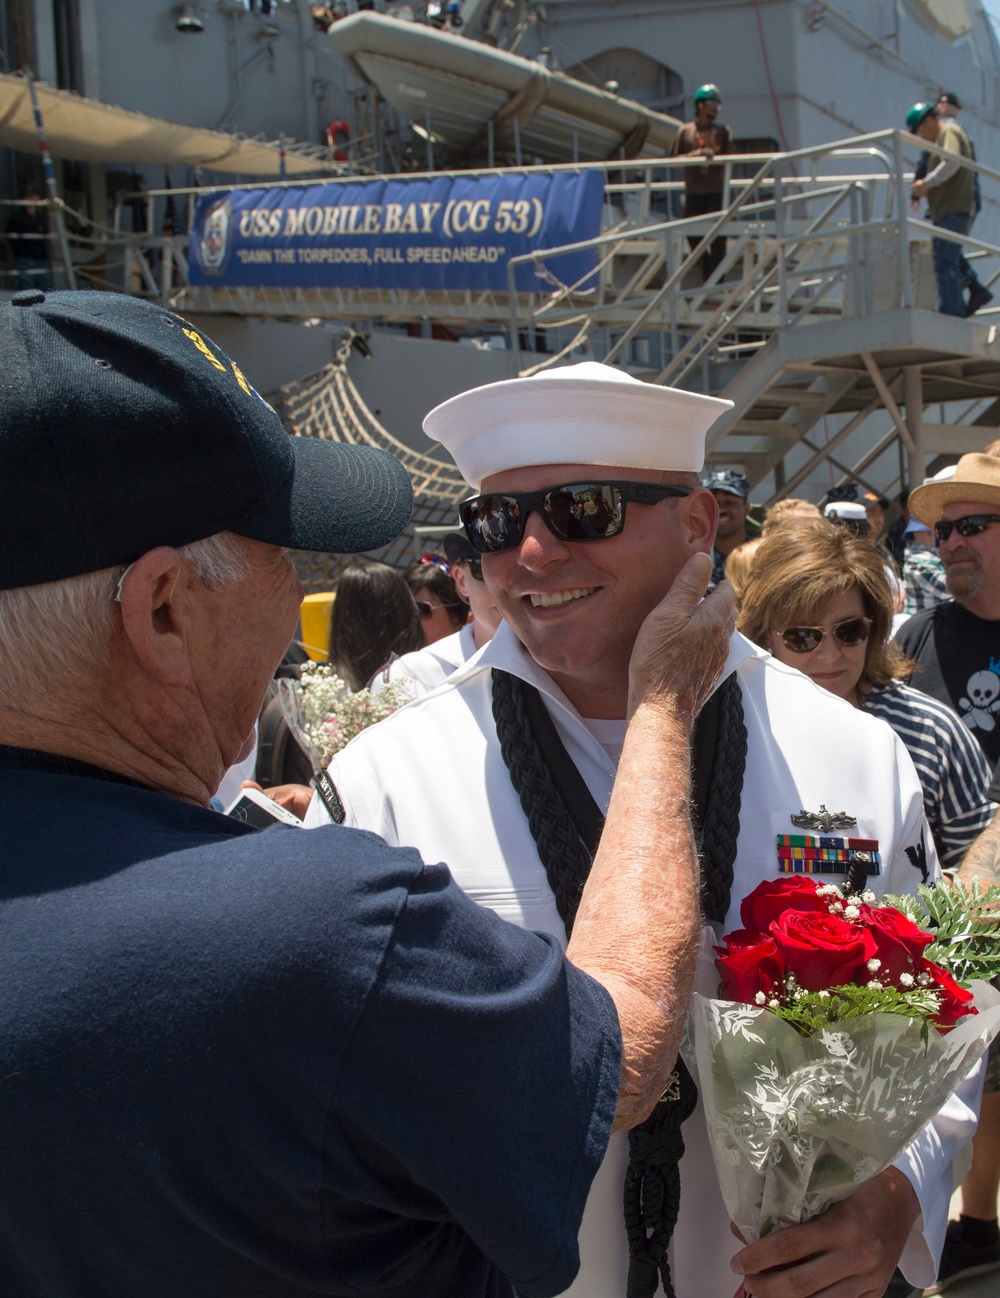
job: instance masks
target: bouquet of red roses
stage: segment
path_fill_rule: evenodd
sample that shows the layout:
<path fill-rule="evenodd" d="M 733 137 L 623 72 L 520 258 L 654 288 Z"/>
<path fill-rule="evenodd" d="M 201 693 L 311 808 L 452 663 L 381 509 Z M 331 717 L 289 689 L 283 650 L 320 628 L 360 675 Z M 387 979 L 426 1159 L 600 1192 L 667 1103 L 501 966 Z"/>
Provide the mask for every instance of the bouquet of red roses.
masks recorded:
<path fill-rule="evenodd" d="M 722 979 L 718 1000 L 695 995 L 692 1015 L 697 1068 L 711 1144 L 726 1207 L 747 1241 L 817 1215 L 895 1161 L 973 1067 L 1000 1027 L 1000 996 L 982 980 L 1000 971 L 997 911 L 1000 889 L 920 887 L 917 897 L 875 899 L 874 894 L 849 895 L 836 886 L 799 876 L 759 885 L 741 904 L 742 929 L 724 936 L 716 964 Z"/>

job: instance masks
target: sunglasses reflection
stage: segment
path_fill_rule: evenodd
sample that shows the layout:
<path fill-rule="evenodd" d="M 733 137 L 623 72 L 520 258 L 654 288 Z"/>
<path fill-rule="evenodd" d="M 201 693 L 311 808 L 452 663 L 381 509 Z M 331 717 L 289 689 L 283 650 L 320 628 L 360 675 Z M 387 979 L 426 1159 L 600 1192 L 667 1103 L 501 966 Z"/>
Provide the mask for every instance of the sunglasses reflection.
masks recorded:
<path fill-rule="evenodd" d="M 800 654 L 812 653 L 822 644 L 827 634 L 831 634 L 844 647 L 856 647 L 864 643 L 868 638 L 872 623 L 871 618 L 864 616 L 847 619 L 833 626 L 829 632 L 820 627 L 796 627 L 788 628 L 779 633 L 785 646 L 789 651 Z"/>
<path fill-rule="evenodd" d="M 947 541 L 954 530 L 964 539 L 981 534 L 993 523 L 1000 522 L 1000 515 L 980 514 L 982 515 L 970 515 L 954 520 L 941 519 L 934 527 L 934 532 L 938 543 Z"/>

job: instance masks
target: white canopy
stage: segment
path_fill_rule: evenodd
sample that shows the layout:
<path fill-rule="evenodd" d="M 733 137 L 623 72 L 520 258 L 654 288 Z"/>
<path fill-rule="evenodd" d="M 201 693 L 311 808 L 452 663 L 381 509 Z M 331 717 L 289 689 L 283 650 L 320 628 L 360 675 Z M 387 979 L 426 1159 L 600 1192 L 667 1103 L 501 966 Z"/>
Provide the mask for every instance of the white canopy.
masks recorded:
<path fill-rule="evenodd" d="M 56 157 L 96 163 L 201 167 L 219 172 L 274 179 L 280 177 L 279 143 L 239 138 L 223 132 L 180 124 L 139 114 L 36 82 L 36 90 L 50 152 Z M 27 81 L 20 75 L 0 74 L 0 146 L 37 154 L 39 146 Z M 292 144 L 286 145 L 285 170 L 288 177 L 339 171 L 340 167 L 324 158 L 325 150 Z"/>

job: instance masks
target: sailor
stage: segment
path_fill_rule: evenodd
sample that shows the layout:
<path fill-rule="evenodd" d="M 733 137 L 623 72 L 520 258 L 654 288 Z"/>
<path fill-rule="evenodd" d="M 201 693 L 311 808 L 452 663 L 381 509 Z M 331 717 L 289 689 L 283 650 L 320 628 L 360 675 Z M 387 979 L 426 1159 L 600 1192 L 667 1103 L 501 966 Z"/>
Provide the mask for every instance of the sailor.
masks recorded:
<path fill-rule="evenodd" d="M 719 507 L 699 482 L 706 432 L 729 402 L 646 384 L 608 366 L 586 363 L 468 391 L 432 410 L 423 427 L 448 449 L 477 494 L 461 508 L 468 536 L 483 558 L 483 575 L 505 620 L 487 647 L 439 688 L 358 737 L 321 777 L 306 823 L 342 819 L 450 862 L 470 896 L 519 924 L 565 938 L 587 863 L 614 780 L 628 706 L 628 660 L 639 625 L 690 555 L 711 550 Z M 840 701 L 736 634 L 720 684 L 698 724 L 695 792 L 702 828 L 705 913 L 717 926 L 739 927 L 738 903 L 760 881 L 803 867 L 791 840 L 821 833 L 838 840 L 841 858 L 829 878 L 840 881 L 860 838 L 872 851 L 870 886 L 876 891 L 907 892 L 938 864 L 924 823 L 920 785 L 906 751 L 889 727 Z M 933 1280 L 952 1186 L 949 1160 L 976 1124 L 973 1109 L 954 1099 L 947 1123 L 922 1135 L 896 1168 L 889 1168 L 813 1223 L 779 1232 L 738 1253 L 714 1173 L 701 1106 L 679 1127 L 694 1092 L 678 1078 L 681 1100 L 658 1105 L 652 1130 L 636 1136 L 633 1168 L 625 1135 L 613 1139 L 588 1201 L 580 1238 L 582 1265 L 572 1298 L 602 1298 L 627 1293 L 650 1296 L 670 1278 L 661 1246 L 673 1221 L 645 1222 L 635 1201 L 640 1184 L 676 1203 L 670 1164 L 652 1169 L 641 1157 L 646 1142 L 684 1140 L 679 1209 L 668 1261 L 678 1295 L 729 1298 L 735 1285 L 730 1258 L 763 1298 L 781 1291 L 806 1296 L 836 1283 L 842 1298 L 883 1291 L 898 1259 L 912 1284 Z M 622 1187 L 629 1172 L 628 1230 L 622 1220 Z M 761 1272 L 788 1261 L 797 1274 Z"/>
<path fill-rule="evenodd" d="M 836 524 L 843 527 L 860 539 L 868 539 L 871 530 L 866 509 L 859 501 L 851 500 L 831 500 L 824 508 L 824 517 Z"/>
<path fill-rule="evenodd" d="M 724 579 L 726 560 L 731 552 L 749 539 L 748 528 L 750 483 L 745 475 L 733 469 L 718 469 L 709 474 L 704 485 L 713 494 L 719 507 L 719 520 L 712 552 L 713 568 L 712 580 L 716 584 Z M 755 529 L 755 534 L 759 534 L 759 529 Z"/>
<path fill-rule="evenodd" d="M 388 683 L 404 683 L 414 698 L 432 690 L 483 647 L 493 635 L 500 620 L 500 615 L 483 580 L 481 555 L 477 553 L 463 533 L 454 532 L 446 535 L 442 543 L 457 593 L 470 608 L 470 620 L 458 631 L 420 649 L 394 659 L 376 674 L 369 687 L 375 694 Z"/>

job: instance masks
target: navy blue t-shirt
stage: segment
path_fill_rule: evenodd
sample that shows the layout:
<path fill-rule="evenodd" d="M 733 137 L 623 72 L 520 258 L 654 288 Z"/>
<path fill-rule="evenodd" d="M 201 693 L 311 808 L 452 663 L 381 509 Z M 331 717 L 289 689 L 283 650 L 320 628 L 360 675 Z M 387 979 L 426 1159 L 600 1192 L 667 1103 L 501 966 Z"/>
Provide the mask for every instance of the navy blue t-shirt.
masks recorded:
<path fill-rule="evenodd" d="M 389 848 L 374 835 L 344 829 L 256 831 L 211 812 L 83 767 L 0 750 L 0 1132 L 0 1292 L 9 1298 L 288 1298 L 309 1294 L 466 1298 L 556 1294 L 569 1285 L 578 1267 L 576 1234 L 589 1185 L 605 1151 L 619 1082 L 620 1038 L 613 1004 L 603 988 L 567 963 L 552 940 L 507 924 L 465 898 L 443 866 L 424 865 L 415 851 Z"/>

